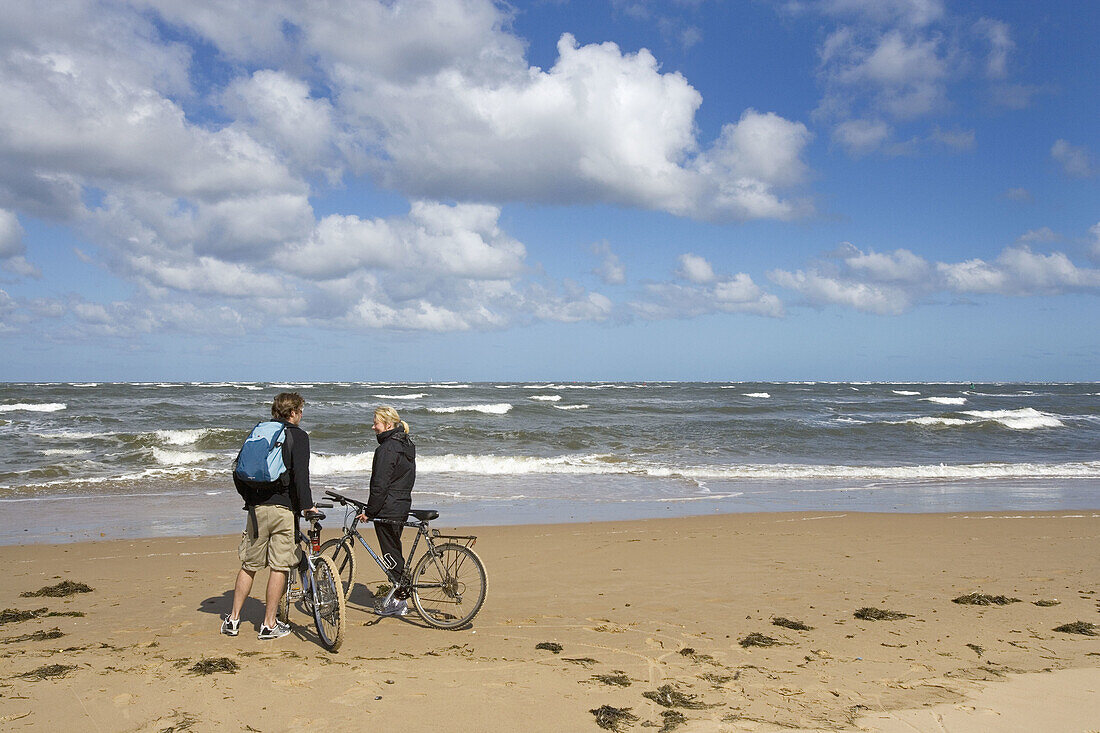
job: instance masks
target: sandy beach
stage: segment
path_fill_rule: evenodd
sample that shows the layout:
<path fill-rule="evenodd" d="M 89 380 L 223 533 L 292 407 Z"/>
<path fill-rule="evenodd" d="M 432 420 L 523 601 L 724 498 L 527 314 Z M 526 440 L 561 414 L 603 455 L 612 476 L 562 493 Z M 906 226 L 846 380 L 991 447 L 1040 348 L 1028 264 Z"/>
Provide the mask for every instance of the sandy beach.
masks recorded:
<path fill-rule="evenodd" d="M 263 604 L 250 599 L 240 637 L 219 635 L 219 616 L 227 611 L 236 569 L 236 536 L 182 538 L 0 547 L 7 578 L 0 590 L 0 607 L 33 613 L 35 618 L 0 623 L 0 730 L 179 731 L 189 730 L 324 731 L 387 724 L 408 730 L 499 731 L 665 730 L 704 731 L 843 730 L 913 731 L 1100 730 L 1100 636 L 1053 630 L 1077 622 L 1100 624 L 1100 512 L 905 514 L 796 513 L 731 515 L 605 523 L 468 528 L 489 571 L 488 600 L 470 629 L 454 632 L 429 629 L 415 616 L 380 619 L 370 612 L 381 573 L 366 572 L 365 552 L 349 606 L 346 642 L 337 654 L 324 652 L 306 615 L 292 612 L 295 634 L 273 642 L 255 639 Z M 88 584 L 92 591 L 54 598 L 21 596 L 64 581 Z M 192 668 L 202 660 L 235 662 L 237 670 L 202 674 Z M 893 613 L 898 618 L 878 620 L 856 618 L 861 608 Z M 980 605 L 953 602 L 974 593 L 1005 602 Z"/>

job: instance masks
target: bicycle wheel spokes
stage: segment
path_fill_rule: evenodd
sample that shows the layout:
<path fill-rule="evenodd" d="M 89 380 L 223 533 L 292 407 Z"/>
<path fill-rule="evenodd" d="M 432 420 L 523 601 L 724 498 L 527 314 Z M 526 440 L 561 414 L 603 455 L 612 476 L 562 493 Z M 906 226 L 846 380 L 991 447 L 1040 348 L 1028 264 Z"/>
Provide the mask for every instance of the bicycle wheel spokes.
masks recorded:
<path fill-rule="evenodd" d="M 320 552 L 333 560 L 342 588 L 345 600 L 349 598 L 353 587 L 356 564 L 356 560 L 353 550 L 353 539 L 349 535 L 342 538 L 334 538 L 321 545 Z"/>
<path fill-rule="evenodd" d="M 313 614 L 317 630 L 322 644 L 331 651 L 336 651 L 342 642 L 346 613 L 345 601 L 335 565 L 328 556 L 318 556 L 314 558 L 315 568 L 312 586 Z"/>
<path fill-rule="evenodd" d="M 487 586 L 486 572 L 480 558 L 470 549 L 461 545 L 449 543 L 437 546 L 434 554 L 430 551 L 421 558 L 413 572 L 412 600 L 419 614 L 429 625 L 444 629 L 458 629 L 468 624 L 480 609 L 484 602 Z"/>

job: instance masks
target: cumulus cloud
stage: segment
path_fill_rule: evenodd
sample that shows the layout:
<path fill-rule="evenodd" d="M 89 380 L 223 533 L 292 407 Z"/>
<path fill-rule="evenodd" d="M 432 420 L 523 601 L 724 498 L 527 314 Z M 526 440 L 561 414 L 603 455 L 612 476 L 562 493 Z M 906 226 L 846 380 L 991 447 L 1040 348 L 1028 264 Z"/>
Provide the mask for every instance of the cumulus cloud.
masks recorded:
<path fill-rule="evenodd" d="M 1050 153 L 1053 160 L 1059 164 L 1063 172 L 1068 176 L 1075 178 L 1089 178 L 1095 175 L 1095 170 L 1092 162 L 1091 155 L 1087 147 L 1074 145 L 1063 139 L 1058 139 L 1052 146 Z"/>
<path fill-rule="evenodd" d="M 839 305 L 870 313 L 891 315 L 905 312 L 918 303 L 939 294 L 1024 296 L 1055 295 L 1071 292 L 1089 292 L 1100 294 L 1100 270 L 1076 266 L 1065 254 L 1058 252 L 1047 254 L 1033 252 L 1026 244 L 1006 248 L 992 261 L 975 258 L 959 262 L 930 262 L 908 250 L 900 249 L 890 253 L 864 252 L 846 242 L 832 257 L 805 270 L 790 271 L 777 269 L 768 273 L 769 278 L 779 286 L 799 293 L 808 304 L 816 306 Z"/>
<path fill-rule="evenodd" d="M 646 283 L 641 297 L 630 302 L 627 307 L 632 314 L 646 320 L 658 320 L 672 318 L 688 318 L 718 312 L 748 314 L 780 318 L 786 313 L 780 299 L 759 287 L 748 274 L 721 275 L 715 273 L 710 263 L 703 257 L 688 253 L 679 258 L 680 266 L 674 274 L 679 281 Z"/>
<path fill-rule="evenodd" d="M 818 77 L 824 94 L 812 116 L 831 128 L 831 140 L 856 157 L 877 151 L 892 155 L 913 153 L 928 143 L 964 150 L 974 147 L 973 131 L 921 127 L 923 121 L 940 116 L 950 108 L 953 89 L 963 84 L 979 84 L 1005 106 L 1024 108 L 1038 89 L 1010 82 L 1008 76 L 1014 44 L 1009 24 L 989 17 L 968 25 L 947 12 L 943 3 L 933 0 L 826 0 L 814 3 L 790 2 L 785 9 L 825 17 L 835 22 L 819 47 Z M 905 137 L 900 141 L 894 137 L 901 128 Z"/>
<path fill-rule="evenodd" d="M 612 250 L 610 243 L 605 240 L 592 245 L 591 249 L 594 254 L 601 258 L 599 266 L 593 271 L 605 284 L 614 285 L 620 285 L 626 282 L 626 274 L 625 267 L 618 255 Z"/>
<path fill-rule="evenodd" d="M 39 269 L 27 261 L 25 256 L 26 248 L 23 239 L 24 231 L 15 213 L 0 208 L 0 267 L 16 274 L 24 276 L 38 277 L 42 274 Z"/>

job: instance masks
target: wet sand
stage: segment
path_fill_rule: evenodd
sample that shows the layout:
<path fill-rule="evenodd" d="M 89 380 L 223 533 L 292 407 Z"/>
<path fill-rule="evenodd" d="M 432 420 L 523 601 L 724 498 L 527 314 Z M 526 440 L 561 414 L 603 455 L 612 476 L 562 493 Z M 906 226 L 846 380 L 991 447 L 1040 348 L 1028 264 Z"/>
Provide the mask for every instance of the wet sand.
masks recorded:
<path fill-rule="evenodd" d="M 748 514 L 606 523 L 470 528 L 489 573 L 489 598 L 470 629 L 454 632 L 429 629 L 415 616 L 381 619 L 370 613 L 381 574 L 360 551 L 360 574 L 349 604 L 347 638 L 338 654 L 324 652 L 305 613 L 292 611 L 295 634 L 273 642 L 256 640 L 263 603 L 250 598 L 238 638 L 219 635 L 219 617 L 229 609 L 238 537 L 172 538 L 0 547 L 6 578 L 0 591 L 0 608 L 38 613 L 37 617 L 0 624 L 0 730 L 65 729 L 111 731 L 255 730 L 335 730 L 357 725 L 464 731 L 546 731 L 653 730 L 680 731 L 865 730 L 895 731 L 1100 730 L 1100 636 L 1053 630 L 1069 623 L 1100 624 L 1100 511 L 1013 514 Z M 85 583 L 94 590 L 57 598 L 20 596 L 65 581 Z M 238 668 L 205 675 L 192 670 L 198 662 L 226 659 Z M 1000 599 L 1005 605 L 973 605 L 952 602 L 971 593 Z M 857 619 L 859 609 L 892 613 L 893 620 Z M 253 596 L 266 581 L 261 571 Z"/>

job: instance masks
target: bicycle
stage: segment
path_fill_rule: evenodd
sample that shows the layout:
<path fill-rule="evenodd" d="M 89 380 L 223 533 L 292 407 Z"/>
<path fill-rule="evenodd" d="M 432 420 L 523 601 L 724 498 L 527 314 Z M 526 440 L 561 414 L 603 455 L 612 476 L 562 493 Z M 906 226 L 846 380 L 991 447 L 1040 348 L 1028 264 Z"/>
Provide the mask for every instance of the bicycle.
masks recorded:
<path fill-rule="evenodd" d="M 333 491 L 325 491 L 327 497 L 348 508 L 342 536 L 321 544 L 320 553 L 333 561 L 343 589 L 343 598 L 350 596 L 355 574 L 354 540 L 358 540 L 383 571 L 394 587 L 408 593 L 419 616 L 430 626 L 441 629 L 453 630 L 465 627 L 480 610 L 486 597 L 487 579 L 484 563 L 471 548 L 476 541 L 476 536 L 446 535 L 430 528 L 429 523 L 440 515 L 434 510 L 410 510 L 410 521 L 375 519 L 369 521 L 415 528 L 417 532 L 411 544 L 402 575 L 397 577 L 367 543 L 357 529 L 359 513 L 365 511 L 366 504 Z M 427 549 L 414 566 L 413 562 L 420 539 L 426 541 Z M 437 539 L 446 541 L 437 545 Z"/>
<path fill-rule="evenodd" d="M 292 568 L 288 574 L 286 587 L 277 609 L 277 620 L 288 624 L 291 604 L 300 600 L 307 613 L 312 616 L 322 645 L 328 650 L 334 652 L 338 650 L 343 640 L 346 612 L 345 597 L 339 584 L 339 575 L 333 560 L 322 554 L 320 540 L 321 527 L 320 521 L 326 517 L 322 511 L 306 512 L 305 518 L 310 521 L 310 528 L 308 532 L 309 546 L 297 568 Z M 301 575 L 301 587 L 296 589 L 294 580 L 295 572 Z M 332 503 L 317 503 L 315 507 L 332 508 Z M 302 535 L 298 534 L 299 546 Z"/>

